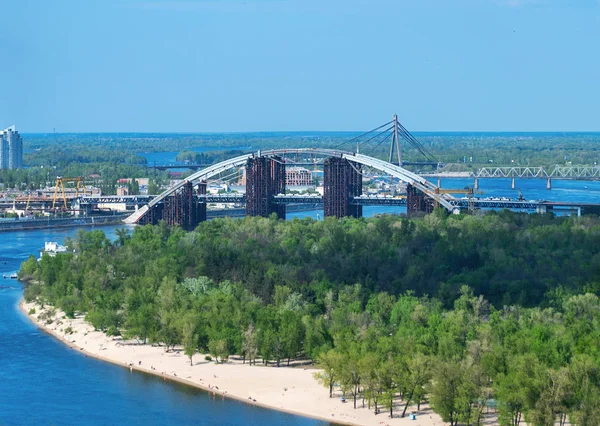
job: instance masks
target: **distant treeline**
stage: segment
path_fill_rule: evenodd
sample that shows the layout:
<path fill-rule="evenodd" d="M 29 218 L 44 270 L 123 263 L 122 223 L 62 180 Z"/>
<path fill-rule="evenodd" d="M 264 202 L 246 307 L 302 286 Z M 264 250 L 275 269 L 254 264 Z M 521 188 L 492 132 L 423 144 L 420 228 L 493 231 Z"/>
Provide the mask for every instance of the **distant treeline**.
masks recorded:
<path fill-rule="evenodd" d="M 324 148 L 340 147 L 352 151 L 357 147 L 354 141 L 346 145 L 344 143 L 352 140 L 358 133 L 344 132 L 263 132 L 259 133 L 188 134 L 84 134 L 28 135 L 24 136 L 25 161 L 28 166 L 47 165 L 61 167 L 72 162 L 110 162 L 136 164 L 145 164 L 144 158 L 136 155 L 141 152 L 190 151 L 199 148 L 220 150 L 252 150 L 282 148 L 317 147 Z M 541 166 L 550 167 L 569 163 L 591 165 L 600 163 L 600 133 L 561 134 L 458 133 L 417 134 L 417 138 L 436 159 L 444 163 L 463 163 L 465 170 L 487 164 L 514 166 Z M 381 158 L 387 158 L 390 146 L 386 143 L 379 144 L 381 138 L 376 138 L 360 147 L 360 152 Z M 408 144 L 402 144 L 403 156 L 406 161 L 423 161 L 424 157 Z"/>
<path fill-rule="evenodd" d="M 349 132 L 295 132 L 289 133 L 265 132 L 261 133 L 192 134 L 41 134 L 24 136 L 24 162 L 28 168 L 16 173 L 0 171 L 0 182 L 9 188 L 34 189 L 44 186 L 58 176 L 80 176 L 99 175 L 105 194 L 114 194 L 114 181 L 119 178 L 152 177 L 160 184 L 167 183 L 168 173 L 146 168 L 146 160 L 138 153 L 145 152 L 179 152 L 178 160 L 204 164 L 212 164 L 232 157 L 242 151 L 253 151 L 263 149 L 311 147 L 356 150 L 356 143 L 348 143 L 358 134 Z M 551 168 L 556 165 L 577 164 L 593 165 L 600 163 L 600 134 L 469 134 L 427 134 L 418 137 L 423 146 L 438 160 L 444 163 L 452 163 L 452 171 L 471 171 L 484 165 L 541 166 Z M 389 146 L 376 139 L 360 146 L 361 153 L 380 158 L 387 158 Z M 409 145 L 404 144 L 402 149 L 404 161 L 423 161 L 424 157 Z M 199 148 L 214 150 L 200 153 L 193 151 Z M 423 168 L 420 166 L 409 166 L 414 170 Z M 189 173 L 184 171 L 183 178 Z"/>
<path fill-rule="evenodd" d="M 243 151 L 239 150 L 227 150 L 223 151 L 212 151 L 206 152 L 184 151 L 179 152 L 175 159 L 178 161 L 186 161 L 195 164 L 213 164 L 227 160 L 243 154 Z"/>
<path fill-rule="evenodd" d="M 406 411 L 407 404 L 427 401 L 451 424 L 480 424 L 485 406 L 495 400 L 501 424 L 515 426 L 524 421 L 534 425 L 554 425 L 554 419 L 580 425 L 600 425 L 600 220 L 594 217 L 568 218 L 501 212 L 478 217 L 449 215 L 438 212 L 418 220 L 395 217 L 279 221 L 273 218 L 217 219 L 203 223 L 190 233 L 164 225 L 139 227 L 131 233 L 121 229 L 115 242 L 110 242 L 101 231 L 83 232 L 65 243 L 76 252 L 23 262 L 19 277 L 31 280 L 24 297 L 62 308 L 69 316 L 82 311 L 96 328 L 111 334 L 164 344 L 167 350 L 181 344 L 190 359 L 199 351 L 210 354 L 221 363 L 231 354 L 239 354 L 252 365 L 257 359 L 279 365 L 292 359 L 315 359 L 324 370 L 315 377 L 332 393 L 333 388 L 359 404 L 378 409 Z"/>

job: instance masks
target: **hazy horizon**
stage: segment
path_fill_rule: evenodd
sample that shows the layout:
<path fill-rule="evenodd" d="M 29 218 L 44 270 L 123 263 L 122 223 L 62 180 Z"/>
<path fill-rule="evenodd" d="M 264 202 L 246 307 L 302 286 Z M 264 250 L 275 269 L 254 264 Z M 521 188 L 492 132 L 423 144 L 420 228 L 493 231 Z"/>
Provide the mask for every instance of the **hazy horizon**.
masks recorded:
<path fill-rule="evenodd" d="M 352 135 L 364 132 L 363 130 L 269 130 L 247 131 L 96 131 L 74 132 L 21 132 L 17 126 L 17 130 L 22 136 L 53 135 L 74 135 L 78 134 L 97 135 L 122 134 L 123 135 L 150 135 L 154 134 L 165 135 L 232 135 L 255 134 L 291 134 L 308 133 L 331 134 L 347 134 Z M 446 131 L 408 130 L 414 135 L 477 134 L 484 134 L 547 135 L 553 135 L 562 134 L 566 135 L 589 134 L 600 134 L 600 130 L 596 131 L 590 131 L 586 130 L 580 131 L 562 131 L 558 130 L 536 131 L 506 130 L 501 131 L 471 130 L 452 130 Z"/>

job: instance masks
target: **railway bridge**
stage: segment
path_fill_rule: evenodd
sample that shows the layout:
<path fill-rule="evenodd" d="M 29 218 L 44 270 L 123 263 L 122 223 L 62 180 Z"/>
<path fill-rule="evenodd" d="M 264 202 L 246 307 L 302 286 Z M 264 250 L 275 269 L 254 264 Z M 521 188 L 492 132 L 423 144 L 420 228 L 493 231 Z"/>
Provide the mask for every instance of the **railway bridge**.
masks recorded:
<path fill-rule="evenodd" d="M 408 215 L 420 212 L 430 212 L 436 205 L 451 211 L 457 208 L 455 200 L 451 195 L 440 192 L 438 187 L 423 177 L 390 162 L 353 152 L 320 148 L 298 148 L 296 149 L 278 149 L 245 154 L 210 166 L 191 175 L 184 181 L 168 189 L 150 201 L 127 218 L 126 223 L 150 224 L 163 220 L 170 224 L 178 224 L 187 229 L 192 229 L 200 222 L 206 219 L 206 204 L 209 199 L 206 193 L 206 181 L 211 178 L 232 168 L 246 167 L 246 214 L 250 216 L 267 216 L 274 214 L 285 219 L 286 202 L 294 202 L 293 198 L 286 198 L 281 195 L 285 193 L 285 156 L 290 155 L 307 155 L 324 157 L 323 165 L 324 173 L 323 183 L 324 187 L 323 204 L 325 216 L 343 217 L 347 216 L 362 217 L 362 171 L 365 166 L 377 170 L 407 183 L 407 194 L 406 201 Z"/>

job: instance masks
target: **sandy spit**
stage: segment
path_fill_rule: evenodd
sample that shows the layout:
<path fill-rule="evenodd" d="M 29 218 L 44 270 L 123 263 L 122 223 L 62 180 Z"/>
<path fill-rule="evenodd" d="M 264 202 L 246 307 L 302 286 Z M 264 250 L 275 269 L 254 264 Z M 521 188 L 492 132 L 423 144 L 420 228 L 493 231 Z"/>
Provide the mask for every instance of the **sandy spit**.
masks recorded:
<path fill-rule="evenodd" d="M 304 367 L 272 367 L 243 365 L 241 361 L 231 360 L 224 364 L 205 361 L 204 354 L 198 354 L 193 357 L 193 367 L 182 351 L 165 352 L 164 347 L 140 344 L 135 341 L 125 341 L 120 338 L 107 337 L 104 333 L 97 331 L 80 316 L 69 320 L 58 308 L 50 324 L 37 318 L 45 311 L 39 304 L 21 301 L 20 308 L 39 328 L 57 338 L 78 352 L 129 369 L 151 374 L 205 390 L 217 398 L 232 398 L 249 404 L 342 424 L 377 426 L 399 426 L 403 425 L 422 426 L 442 426 L 447 424 L 425 404 L 418 413 L 416 405 L 408 407 L 406 418 L 399 417 L 404 406 L 399 400 L 394 419 L 390 419 L 388 411 L 383 410 L 377 415 L 367 408 L 362 408 L 362 400 L 357 401 L 357 409 L 353 409 L 352 401 L 340 402 L 341 392 L 335 392 L 333 398 L 328 398 L 328 390 L 317 383 L 313 376 L 315 369 Z M 416 413 L 416 419 L 411 421 L 408 415 L 411 411 Z M 70 326 L 72 333 L 64 332 Z M 36 313 L 28 314 L 34 308 Z"/>

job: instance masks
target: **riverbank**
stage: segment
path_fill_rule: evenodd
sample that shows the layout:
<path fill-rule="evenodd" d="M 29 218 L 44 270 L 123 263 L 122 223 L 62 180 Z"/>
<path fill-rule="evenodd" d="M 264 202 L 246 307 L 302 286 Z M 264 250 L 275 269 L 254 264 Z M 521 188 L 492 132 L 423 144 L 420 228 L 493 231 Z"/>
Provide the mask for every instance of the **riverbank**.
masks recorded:
<path fill-rule="evenodd" d="M 383 409 L 377 416 L 367 408 L 353 409 L 352 402 L 341 403 L 339 392 L 329 399 L 327 389 L 318 384 L 313 377 L 315 369 L 304 367 L 289 368 L 283 367 L 248 366 L 234 360 L 219 365 L 205 360 L 203 354 L 194 355 L 192 366 L 188 357 L 180 351 L 165 352 L 164 348 L 110 337 L 97 331 L 80 316 L 74 319 L 67 319 L 59 309 L 55 314 L 45 319 L 48 308 L 44 309 L 38 304 L 21 301 L 20 308 L 36 325 L 80 353 L 130 369 L 151 374 L 205 390 L 215 398 L 232 398 L 250 404 L 337 423 L 374 426 L 389 425 L 440 426 L 446 424 L 426 405 L 422 405 L 414 420 L 396 417 L 390 420 L 388 412 Z M 399 415 L 404 406 L 399 402 L 394 416 Z M 407 413 L 416 412 L 417 405 L 409 407 Z M 362 401 L 357 401 L 357 407 L 362 407 Z M 38 318 L 43 314 L 44 320 Z"/>

